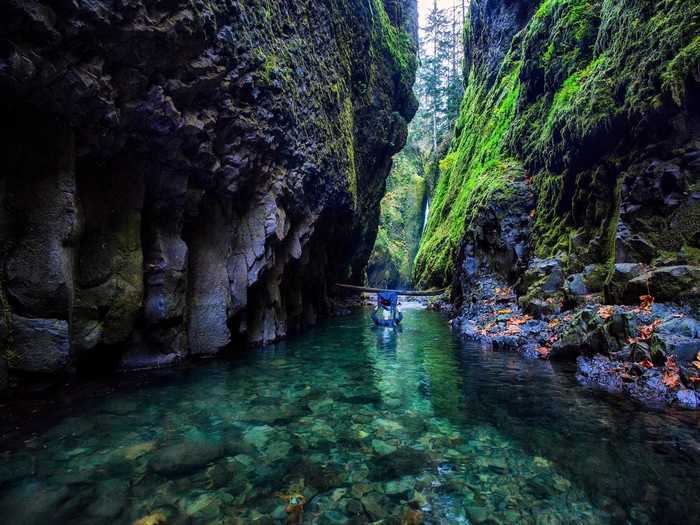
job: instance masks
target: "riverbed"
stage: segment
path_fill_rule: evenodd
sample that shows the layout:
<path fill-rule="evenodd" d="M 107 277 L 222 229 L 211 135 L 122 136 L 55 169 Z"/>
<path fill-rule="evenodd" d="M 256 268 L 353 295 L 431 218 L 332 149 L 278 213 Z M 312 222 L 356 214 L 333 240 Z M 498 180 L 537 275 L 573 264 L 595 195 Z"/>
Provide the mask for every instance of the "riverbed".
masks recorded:
<path fill-rule="evenodd" d="M 109 377 L 109 388 L 71 387 L 56 395 L 56 403 L 22 419 L 3 423 L 0 471 L 0 510 L 6 523 L 151 524 L 285 523 L 298 511 L 302 523 L 410 523 L 421 518 L 425 523 L 577 524 L 630 523 L 640 524 L 691 523 L 700 515 L 697 476 L 700 459 L 700 430 L 696 414 L 677 412 L 654 412 L 577 385 L 571 366 L 523 360 L 518 355 L 487 352 L 453 338 L 443 314 L 407 308 L 401 329 L 372 327 L 367 311 L 328 321 L 302 335 L 234 359 L 203 362 L 188 368 Z M 5 413 L 14 407 L 4 402 Z"/>

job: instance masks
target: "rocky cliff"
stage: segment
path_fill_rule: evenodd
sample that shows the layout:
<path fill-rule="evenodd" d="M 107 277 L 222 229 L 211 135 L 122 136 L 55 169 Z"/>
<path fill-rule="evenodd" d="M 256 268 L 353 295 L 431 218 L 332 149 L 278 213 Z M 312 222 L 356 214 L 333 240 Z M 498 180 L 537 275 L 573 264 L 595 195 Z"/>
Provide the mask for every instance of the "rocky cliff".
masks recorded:
<path fill-rule="evenodd" d="M 700 382 L 693 360 L 700 347 L 698 325 L 691 319 L 678 321 L 698 306 L 700 287 L 700 3 L 677 0 L 547 0 L 536 2 L 513 0 L 473 0 L 465 52 L 466 93 L 449 152 L 440 163 L 441 174 L 416 264 L 416 279 L 425 284 L 452 284 L 453 299 L 463 312 L 457 324 L 466 332 L 501 347 L 517 348 L 528 355 L 543 357 L 598 353 L 619 363 L 608 367 L 622 372 L 621 389 L 697 407 L 700 397 L 686 393 Z M 585 380 L 596 374 L 588 360 L 579 368 Z"/>
<path fill-rule="evenodd" d="M 406 123 L 416 110 L 411 90 L 415 68 L 416 0 L 231 1 L 177 0 L 105 2 L 10 0 L 0 6 L 0 110 L 7 134 L 2 144 L 0 183 L 0 252 L 3 355 L 11 371 L 51 373 L 76 365 L 138 367 L 157 366 L 246 344 L 268 342 L 310 324 L 330 310 L 329 285 L 335 281 L 362 278 L 376 232 L 380 202 L 393 155 L 405 143 Z"/>

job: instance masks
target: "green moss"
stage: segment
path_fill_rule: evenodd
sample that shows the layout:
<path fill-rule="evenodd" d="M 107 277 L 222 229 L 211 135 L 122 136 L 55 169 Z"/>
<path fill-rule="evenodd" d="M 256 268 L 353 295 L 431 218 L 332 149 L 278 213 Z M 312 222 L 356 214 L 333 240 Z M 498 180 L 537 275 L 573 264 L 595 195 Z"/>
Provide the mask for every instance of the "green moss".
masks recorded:
<path fill-rule="evenodd" d="M 357 208 L 358 194 L 358 184 L 355 157 L 355 149 L 353 128 L 354 124 L 354 114 L 351 99 L 348 97 L 344 99 L 341 113 L 339 121 L 340 125 L 340 130 L 342 134 L 342 139 L 345 146 L 345 152 L 348 163 L 347 175 L 348 183 L 348 187 L 353 200 L 353 206 Z"/>
<path fill-rule="evenodd" d="M 410 286 L 413 261 L 417 250 L 421 232 L 426 183 L 423 174 L 422 160 L 418 151 L 408 147 L 395 156 L 391 172 L 387 180 L 387 191 L 381 203 L 381 212 L 377 239 L 368 266 L 368 279 L 371 285 L 397 287 Z"/>
<path fill-rule="evenodd" d="M 401 83 L 409 90 L 412 85 L 417 63 L 416 62 L 416 51 L 414 43 L 410 35 L 403 29 L 394 25 L 388 15 L 384 5 L 384 0 L 369 0 L 371 3 L 371 9 L 375 20 L 378 21 L 378 32 L 382 46 L 388 51 L 397 66 L 400 75 Z"/>
<path fill-rule="evenodd" d="M 686 79 L 692 75 L 696 81 L 700 82 L 700 34 L 697 34 L 689 44 L 679 51 L 673 59 L 667 63 L 662 74 L 663 88 L 670 93 L 677 104 L 681 105 L 685 95 Z"/>
<path fill-rule="evenodd" d="M 582 145 L 610 141 L 605 147 L 610 155 L 627 134 L 615 130 L 616 125 L 637 132 L 672 105 L 684 105 L 690 78 L 700 79 L 700 2 L 679 0 L 652 0 L 645 2 L 598 0 L 543 0 L 525 29 L 515 37 L 494 85 L 488 89 L 484 71 L 473 69 L 467 72 L 468 82 L 449 154 L 440 162 L 440 175 L 427 227 L 416 262 L 416 276 L 422 283 L 448 283 L 457 249 L 478 212 L 488 200 L 508 196 L 508 184 L 524 166 L 531 174 L 538 201 L 532 235 L 537 254 L 544 256 L 571 251 L 571 235 L 600 240 L 598 258 L 614 262 L 616 217 L 615 199 L 619 197 L 619 180 L 584 180 L 578 176 L 602 161 L 599 155 L 587 156 Z M 584 211 L 574 214 L 576 206 Z"/>
<path fill-rule="evenodd" d="M 513 120 L 520 89 L 519 79 L 520 63 L 512 63 L 508 74 L 502 77 L 496 89 L 487 90 L 486 86 L 473 72 L 470 76 L 450 151 L 440 164 L 441 175 L 434 193 L 430 215 L 417 256 L 414 279 L 421 284 L 444 284 L 448 282 L 457 248 L 466 230 L 484 206 L 492 199 L 505 198 L 509 192 L 509 182 L 522 175 L 522 167 L 517 160 L 508 155 L 504 147 L 504 139 Z"/>

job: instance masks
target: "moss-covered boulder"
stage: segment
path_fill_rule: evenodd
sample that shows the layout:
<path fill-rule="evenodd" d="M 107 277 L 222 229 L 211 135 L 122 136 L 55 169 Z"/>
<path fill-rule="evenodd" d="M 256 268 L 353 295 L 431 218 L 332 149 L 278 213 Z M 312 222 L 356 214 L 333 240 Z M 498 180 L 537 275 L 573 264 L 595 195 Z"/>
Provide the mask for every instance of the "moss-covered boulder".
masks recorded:
<path fill-rule="evenodd" d="M 681 301 L 686 300 L 692 295 L 700 295 L 698 287 L 700 283 L 700 266 L 681 265 L 677 266 L 661 267 L 645 272 L 627 282 L 624 289 L 623 300 L 628 304 L 637 304 L 641 295 L 652 295 L 658 301 Z"/>

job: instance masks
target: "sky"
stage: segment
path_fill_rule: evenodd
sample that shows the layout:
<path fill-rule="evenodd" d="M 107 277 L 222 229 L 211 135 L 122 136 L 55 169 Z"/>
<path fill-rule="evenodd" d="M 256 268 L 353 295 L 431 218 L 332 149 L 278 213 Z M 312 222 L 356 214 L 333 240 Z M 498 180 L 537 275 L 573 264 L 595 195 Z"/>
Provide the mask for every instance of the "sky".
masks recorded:
<path fill-rule="evenodd" d="M 434 0 L 418 0 L 419 20 L 420 27 L 424 27 L 426 18 L 428 13 L 432 8 Z M 453 4 L 461 7 L 461 0 L 437 0 L 437 4 L 439 9 L 443 9 L 452 8 Z M 465 5 L 469 4 L 469 0 L 465 0 Z"/>

